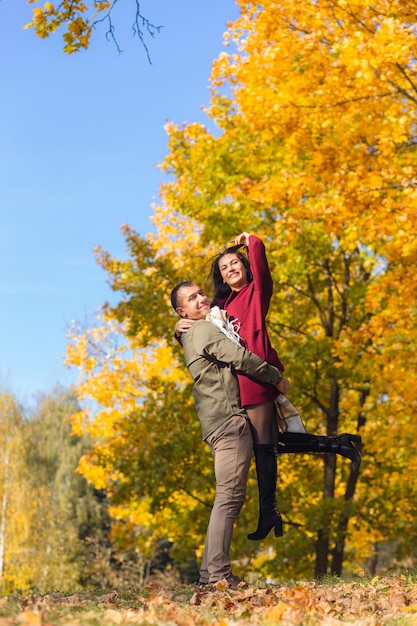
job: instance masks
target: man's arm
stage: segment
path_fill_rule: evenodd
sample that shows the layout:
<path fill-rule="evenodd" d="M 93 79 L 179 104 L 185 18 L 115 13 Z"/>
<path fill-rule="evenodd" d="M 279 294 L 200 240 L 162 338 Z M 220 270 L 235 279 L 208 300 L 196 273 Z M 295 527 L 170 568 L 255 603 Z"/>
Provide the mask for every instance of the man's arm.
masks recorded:
<path fill-rule="evenodd" d="M 214 360 L 223 365 L 230 365 L 236 370 L 240 371 L 262 382 L 266 382 L 275 385 L 282 393 L 286 394 L 289 388 L 289 383 L 286 378 L 282 377 L 281 373 L 278 368 L 268 364 L 264 360 L 227 338 L 219 329 L 209 322 L 204 321 L 199 323 L 198 327 L 193 334 L 193 339 L 194 347 L 198 354 L 210 360 Z"/>

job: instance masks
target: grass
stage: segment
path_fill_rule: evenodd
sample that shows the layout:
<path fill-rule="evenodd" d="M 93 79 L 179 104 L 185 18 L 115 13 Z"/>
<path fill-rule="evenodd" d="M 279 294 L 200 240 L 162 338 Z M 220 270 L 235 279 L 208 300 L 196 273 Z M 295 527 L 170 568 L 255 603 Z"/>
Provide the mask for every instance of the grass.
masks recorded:
<path fill-rule="evenodd" d="M 198 590 L 193 585 L 171 584 L 164 585 L 152 580 L 144 588 L 117 590 L 94 590 L 72 594 L 55 592 L 44 594 L 12 595 L 0 598 L 0 626 L 110 626 L 114 625 L 123 626 L 138 624 L 146 626 L 192 626 L 231 626 L 235 624 L 266 626 L 279 624 L 291 626 L 334 626 L 338 624 L 355 624 L 359 626 L 417 626 L 417 576 L 414 572 L 372 577 L 360 576 L 346 578 L 326 577 L 320 580 L 287 581 L 272 585 L 255 585 L 245 589 L 232 591 L 220 583 L 216 589 Z"/>

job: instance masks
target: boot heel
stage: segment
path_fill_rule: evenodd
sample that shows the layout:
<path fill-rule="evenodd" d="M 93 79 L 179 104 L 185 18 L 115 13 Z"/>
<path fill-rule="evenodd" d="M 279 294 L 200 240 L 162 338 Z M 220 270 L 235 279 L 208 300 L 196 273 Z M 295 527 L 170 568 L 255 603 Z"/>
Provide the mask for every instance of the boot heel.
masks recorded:
<path fill-rule="evenodd" d="M 275 537 L 282 537 L 283 535 L 283 533 L 282 520 L 281 520 L 275 524 L 274 531 Z"/>
<path fill-rule="evenodd" d="M 283 537 L 282 523 L 282 519 L 278 511 L 275 509 L 265 518 L 260 516 L 257 529 L 255 532 L 248 535 L 247 536 L 249 540 L 262 540 L 266 538 L 272 529 L 274 529 L 275 537 Z"/>

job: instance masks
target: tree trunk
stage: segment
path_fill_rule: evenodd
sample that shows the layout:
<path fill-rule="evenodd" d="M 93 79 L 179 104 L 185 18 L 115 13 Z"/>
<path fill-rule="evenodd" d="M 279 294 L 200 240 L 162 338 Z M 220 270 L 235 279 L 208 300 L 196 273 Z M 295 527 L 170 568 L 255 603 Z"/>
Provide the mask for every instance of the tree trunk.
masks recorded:
<path fill-rule="evenodd" d="M 328 573 L 329 544 L 330 539 L 329 534 L 329 520 L 323 520 L 322 525 L 318 532 L 318 537 L 316 543 L 316 550 L 315 573 L 316 578 L 320 578 Z M 339 386 L 337 382 L 333 380 L 331 387 L 329 408 L 327 412 L 327 435 L 331 436 L 337 433 L 339 409 Z M 325 454 L 323 500 L 334 498 L 335 484 L 336 458 L 336 454 Z"/>
<path fill-rule="evenodd" d="M 344 550 L 346 538 L 346 533 L 350 517 L 347 515 L 342 515 L 339 521 L 335 548 L 332 552 L 332 560 L 331 573 L 338 576 L 341 576 L 344 556 Z M 344 497 L 345 501 L 348 501 L 353 499 L 355 492 L 359 474 L 356 472 L 351 471 L 348 480 Z M 363 389 L 360 393 L 360 405 L 363 406 L 370 391 L 369 387 Z M 365 425 L 366 421 L 361 411 L 358 416 L 357 426 L 358 430 Z M 357 448 L 362 449 L 362 445 L 360 443 Z"/>
<path fill-rule="evenodd" d="M 323 520 L 322 526 L 319 530 L 316 545 L 315 577 L 319 578 L 327 574 L 328 567 L 329 547 L 329 520 Z M 324 473 L 324 485 L 323 500 L 329 499 L 334 497 L 334 488 L 336 461 L 336 455 L 332 454 L 326 454 Z"/>
<path fill-rule="evenodd" d="M 331 573 L 335 575 L 340 576 L 342 572 L 343 561 L 344 557 L 344 549 L 345 545 L 347 528 L 350 517 L 349 515 L 341 515 L 338 525 L 337 530 L 336 542 L 335 547 L 332 552 L 332 558 Z M 345 501 L 348 501 L 353 499 L 358 478 L 358 472 L 351 471 L 348 480 L 344 497 Z"/>

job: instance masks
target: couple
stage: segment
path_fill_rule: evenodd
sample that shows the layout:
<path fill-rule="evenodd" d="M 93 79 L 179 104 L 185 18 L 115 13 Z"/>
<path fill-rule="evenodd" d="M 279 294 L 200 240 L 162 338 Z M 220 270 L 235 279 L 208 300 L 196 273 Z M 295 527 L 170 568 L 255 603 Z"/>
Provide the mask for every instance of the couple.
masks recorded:
<path fill-rule="evenodd" d="M 193 391 L 197 411 L 202 427 L 203 438 L 210 447 L 214 456 L 216 480 L 216 497 L 209 524 L 200 576 L 200 583 L 214 583 L 225 578 L 231 587 L 244 586 L 244 581 L 232 575 L 229 554 L 234 522 L 243 504 L 251 455 L 254 449 L 258 480 L 260 508 L 258 529 L 247 537 L 254 540 L 264 539 L 273 527 L 277 536 L 282 536 L 282 519 L 276 508 L 276 483 L 277 475 L 276 452 L 284 453 L 313 451 L 338 453 L 351 459 L 353 468 L 357 471 L 361 456 L 351 443 L 360 440 L 359 436 L 344 435 L 328 437 L 307 434 L 299 416 L 288 429 L 296 432 L 278 433 L 275 400 L 288 392 L 289 383 L 282 375 L 284 368 L 269 340 L 265 322 L 273 287 L 263 243 L 258 237 L 243 233 L 234 240 L 236 244 L 217 257 L 211 269 L 215 290 L 214 304 L 224 307 L 235 322 L 234 327 L 216 305 L 212 310 L 206 294 L 195 283 L 183 282 L 174 288 L 171 295 L 172 306 L 181 318 L 176 327 L 176 335 L 182 333 L 181 337 L 187 366 L 195 383 Z M 238 250 L 243 240 L 247 248 L 250 260 Z M 250 352 L 238 343 L 241 337 Z M 238 371 L 239 388 L 235 375 Z"/>

